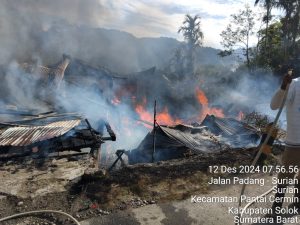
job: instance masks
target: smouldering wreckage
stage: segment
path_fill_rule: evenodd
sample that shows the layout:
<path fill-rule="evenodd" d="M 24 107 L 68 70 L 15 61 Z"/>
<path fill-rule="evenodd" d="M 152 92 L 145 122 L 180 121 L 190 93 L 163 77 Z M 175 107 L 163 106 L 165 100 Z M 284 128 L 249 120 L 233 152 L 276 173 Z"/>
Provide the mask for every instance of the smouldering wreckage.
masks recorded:
<path fill-rule="evenodd" d="M 90 148 L 89 153 L 95 155 L 100 149 L 103 143 L 108 140 L 114 141 L 116 140 L 116 136 L 109 124 L 103 121 L 100 124 L 98 130 L 92 128 L 88 120 L 83 118 L 81 115 L 74 113 L 68 113 L 60 114 L 52 112 L 34 115 L 17 114 L 14 112 L 14 119 L 19 118 L 19 120 L 9 122 L 1 121 L 0 126 L 0 159 L 16 157 L 20 156 L 33 155 L 37 157 L 44 157 L 50 154 L 63 152 L 64 151 L 74 151 L 80 153 L 85 153 L 80 150 L 86 148 Z M 11 112 L 2 112 L 6 117 L 12 115 Z M 103 136 L 104 132 L 104 128 L 105 126 L 109 136 Z"/>
<path fill-rule="evenodd" d="M 232 150 L 240 148 L 251 148 L 256 147 L 260 138 L 260 131 L 254 127 L 232 118 L 222 118 L 211 115 L 207 115 L 201 123 L 196 122 L 191 125 L 179 124 L 172 126 L 161 125 L 157 124 L 154 128 L 144 139 L 137 148 L 127 152 L 130 164 L 133 164 L 143 162 L 150 162 L 154 156 L 155 161 L 166 160 L 184 157 L 190 154 L 203 154 L 216 153 L 228 148 L 232 149 Z M 153 156 L 153 138 L 155 138 L 155 152 Z"/>
<path fill-rule="evenodd" d="M 44 157 L 50 154 L 73 150 L 78 153 L 87 153 L 81 149 L 89 148 L 93 155 L 101 149 L 101 144 L 108 140 L 112 141 L 116 141 L 116 135 L 108 123 L 102 121 L 97 129 L 92 128 L 88 120 L 75 113 L 64 113 L 60 114 L 52 112 L 34 115 L 30 115 L 18 114 L 10 112 L 2 112 L 2 115 L 11 116 L 20 119 L 11 122 L 1 121 L 0 126 L 0 159 L 8 158 L 20 156 L 31 155 L 38 157 Z M 155 128 L 155 136 L 156 140 L 155 145 L 155 161 L 165 160 L 183 157 L 191 153 L 215 153 L 223 150 L 224 145 L 232 148 L 255 147 L 260 138 L 259 131 L 253 127 L 235 119 L 227 118 L 220 118 L 208 115 L 201 123 L 195 123 L 192 125 L 179 124 L 174 126 L 161 125 L 157 124 Z M 153 147 L 153 137 L 154 133 L 152 130 L 144 139 L 137 148 L 130 151 L 124 152 L 128 157 L 129 164 L 145 162 L 151 162 Z M 108 136 L 103 136 L 105 127 Z M 117 156 L 121 152 L 116 150 Z"/>
<path fill-rule="evenodd" d="M 81 151 L 87 148 L 91 150 L 87 152 L 95 156 L 100 152 L 101 145 L 106 141 L 116 141 L 116 136 L 109 123 L 101 119 L 97 120 L 97 130 L 92 127 L 88 119 L 77 113 L 53 111 L 40 113 L 33 109 L 19 110 L 15 105 L 13 110 L 7 109 L 0 112 L 0 160 L 5 160 L 16 157 L 31 155 L 35 157 L 44 157 L 54 153 L 58 153 L 66 151 L 71 151 L 84 154 L 88 151 Z M 49 67 L 37 65 L 21 64 L 18 72 L 37 83 L 38 91 L 44 90 L 46 94 L 45 96 L 38 95 L 39 100 L 44 100 L 49 108 L 52 109 L 54 104 L 56 104 L 54 95 L 58 92 L 62 93 L 63 85 L 66 70 L 69 65 L 71 60 L 70 56 L 64 55 L 62 60 L 54 65 Z M 76 61 L 72 68 L 79 65 L 86 70 L 86 74 L 95 76 L 95 69 L 81 64 Z M 107 79 L 107 75 L 100 72 L 101 78 L 100 84 L 104 79 L 109 83 L 112 81 Z M 104 130 L 106 127 L 106 133 Z"/>
<path fill-rule="evenodd" d="M 123 153 L 127 154 L 129 164 L 149 162 L 155 161 L 166 160 L 183 157 L 190 154 L 206 154 L 218 152 L 223 150 L 224 146 L 228 148 L 248 148 L 257 146 L 260 136 L 260 131 L 256 128 L 236 119 L 230 118 L 222 118 L 224 113 L 218 113 L 219 116 L 208 115 L 219 110 L 215 109 L 209 109 L 206 97 L 202 91 L 196 89 L 196 96 L 202 106 L 204 119 L 200 122 L 188 123 L 188 125 L 182 121 L 172 120 L 178 122 L 172 124 L 156 122 L 152 132 L 146 135 L 137 148 L 127 151 L 123 150 L 113 149 L 117 155 L 117 159 L 122 160 Z M 96 123 L 98 127 L 94 130 L 88 120 L 76 113 L 61 113 L 57 112 L 39 113 L 23 112 L 11 110 L 2 112 L 2 117 L 0 123 L 0 158 L 28 155 L 32 154 L 36 156 L 45 156 L 54 152 L 59 153 L 67 150 L 71 150 L 82 154 L 82 149 L 89 148 L 91 154 L 98 152 L 100 157 L 100 147 L 106 140 L 115 141 L 116 137 L 115 133 L 107 122 L 100 120 Z M 112 89 L 113 83 L 118 77 L 106 70 L 92 67 L 79 60 L 75 59 L 71 60 L 69 56 L 64 55 L 62 60 L 58 63 L 51 67 L 37 66 L 31 66 L 27 64 L 22 64 L 21 67 L 27 73 L 37 75 L 40 79 L 43 86 L 52 86 L 56 91 L 63 88 L 62 82 L 79 83 L 90 88 L 96 88 L 98 93 L 105 95 L 112 92 L 105 89 Z M 125 83 L 125 87 L 132 85 L 130 81 L 125 81 L 122 77 L 121 82 Z M 107 95 L 108 101 L 113 103 L 114 96 Z M 79 74 L 85 74 L 86 77 L 93 77 L 93 80 L 85 79 Z M 104 127 L 106 127 L 108 136 L 104 136 Z M 144 113 L 144 109 L 135 111 L 138 113 Z M 155 147 L 155 154 L 152 153 Z M 132 89 L 140 90 L 136 87 Z M 149 121 L 145 121 L 149 126 Z"/>

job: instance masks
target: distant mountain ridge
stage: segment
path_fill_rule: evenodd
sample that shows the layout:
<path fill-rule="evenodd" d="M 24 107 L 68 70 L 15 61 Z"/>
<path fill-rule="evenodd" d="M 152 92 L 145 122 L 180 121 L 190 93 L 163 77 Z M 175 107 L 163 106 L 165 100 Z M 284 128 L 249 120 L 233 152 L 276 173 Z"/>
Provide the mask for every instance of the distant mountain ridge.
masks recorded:
<path fill-rule="evenodd" d="M 81 59 L 94 66 L 103 66 L 114 72 L 122 74 L 126 74 L 143 70 L 155 66 L 159 68 L 165 67 L 173 56 L 175 50 L 183 43 L 173 38 L 164 37 L 156 38 L 138 38 L 131 34 L 123 31 L 100 28 L 94 28 L 86 26 L 77 26 L 71 25 L 65 22 L 61 22 L 53 25 L 47 30 L 36 30 L 34 36 L 36 45 L 29 51 L 36 52 L 41 57 L 44 64 L 50 64 L 57 61 L 64 52 L 75 58 Z M 208 47 L 202 47 L 197 58 L 199 59 L 198 63 L 207 65 L 209 64 L 216 65 L 220 64 L 227 65 L 232 62 L 232 59 L 226 58 L 220 58 L 217 54 L 220 50 Z"/>

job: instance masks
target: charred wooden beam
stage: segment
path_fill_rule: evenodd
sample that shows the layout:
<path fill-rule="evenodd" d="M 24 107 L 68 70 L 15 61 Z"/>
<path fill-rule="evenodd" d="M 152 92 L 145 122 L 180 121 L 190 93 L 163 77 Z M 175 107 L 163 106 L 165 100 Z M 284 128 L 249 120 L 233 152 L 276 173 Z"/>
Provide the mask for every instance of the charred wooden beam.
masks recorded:
<path fill-rule="evenodd" d="M 117 158 L 114 162 L 110 167 L 108 170 L 109 171 L 111 171 L 115 166 L 119 160 L 120 160 L 123 165 L 124 162 L 122 158 L 122 156 L 125 152 L 125 150 L 123 149 L 121 150 L 117 150 L 115 154 L 117 155 Z"/>

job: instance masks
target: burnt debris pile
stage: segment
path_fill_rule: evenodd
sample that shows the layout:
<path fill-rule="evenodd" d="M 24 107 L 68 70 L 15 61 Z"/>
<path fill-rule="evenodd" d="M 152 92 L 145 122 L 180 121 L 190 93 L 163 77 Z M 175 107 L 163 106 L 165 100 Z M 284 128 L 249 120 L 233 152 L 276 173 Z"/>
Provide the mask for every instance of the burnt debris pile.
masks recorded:
<path fill-rule="evenodd" d="M 128 159 L 129 164 L 158 161 L 184 157 L 189 155 L 203 153 L 207 154 L 222 151 L 226 149 L 257 147 L 261 130 L 242 121 L 243 115 L 243 105 L 230 103 L 226 108 L 226 100 L 221 104 L 211 104 L 205 92 L 206 86 L 204 80 L 197 84 L 196 80 L 191 80 L 184 76 L 180 78 L 154 67 L 141 72 L 123 75 L 114 73 L 107 69 L 93 66 L 83 61 L 64 54 L 57 63 L 45 66 L 38 61 L 29 63 L 12 64 L 3 70 L 4 81 L 1 90 L 3 110 L 1 117 L 0 145 L 2 158 L 32 154 L 39 157 L 68 150 L 83 154 L 82 149 L 97 156 L 99 163 L 107 168 L 117 159 Z M 154 119 L 153 110 L 150 106 L 157 97 L 158 105 Z M 99 150 L 102 144 L 109 139 L 117 143 L 105 145 Z M 19 88 L 14 83 L 20 83 Z"/>
<path fill-rule="evenodd" d="M 76 59 L 72 60 L 70 56 L 64 54 L 61 60 L 54 65 L 44 66 L 37 62 L 16 64 L 9 65 L 2 71 L 3 80 L 1 92 L 2 100 L 2 110 L 0 116 L 0 159 L 5 159 L 22 156 L 33 155 L 36 157 L 46 157 L 50 154 L 63 152 L 67 150 L 79 153 L 84 153 L 80 150 L 88 148 L 88 152 L 96 156 L 98 151 L 103 143 L 108 140 L 115 141 L 116 135 L 110 125 L 104 118 L 103 111 L 96 112 L 92 114 L 90 109 L 82 110 L 87 108 L 82 102 L 92 101 L 89 95 L 83 93 L 85 89 L 92 89 L 100 95 L 104 96 L 105 90 L 111 89 L 111 83 L 112 79 L 105 71 L 88 66 Z M 73 86 L 76 86 L 81 93 L 74 94 Z M 86 83 L 79 79 L 83 73 Z M 104 102 L 105 96 L 99 102 Z M 78 85 L 83 86 L 80 90 Z M 79 99 L 79 94 L 82 99 Z"/>
<path fill-rule="evenodd" d="M 102 121 L 102 125 L 99 130 L 92 128 L 88 120 L 83 118 L 81 115 L 74 113 L 64 113 L 50 112 L 38 114 L 31 114 L 28 112 L 6 111 L 1 114 L 7 120 L 2 119 L 0 125 L 0 158 L 1 160 L 17 157 L 31 155 L 35 157 L 46 157 L 50 154 L 56 153 L 58 156 L 60 152 L 69 151 L 83 153 L 80 149 L 88 148 L 91 150 L 88 152 L 92 154 L 97 153 L 103 143 L 108 140 L 115 141 L 116 137 L 109 124 Z M 109 136 L 103 136 L 104 130 L 103 130 L 106 126 Z M 8 117 L 13 117 L 12 120 L 8 121 Z"/>
<path fill-rule="evenodd" d="M 234 149 L 249 148 L 256 147 L 260 138 L 259 130 L 252 126 L 248 125 L 245 123 L 232 118 L 221 118 L 211 115 L 207 115 L 201 123 L 196 122 L 191 125 L 179 124 L 174 126 L 158 125 L 147 135 L 137 148 L 127 153 L 129 159 L 129 163 L 132 164 L 143 162 L 151 162 L 153 153 L 155 161 L 168 160 L 178 158 L 182 158 L 191 154 L 206 154 L 220 152 L 230 149 L 234 152 Z M 153 139 L 155 139 L 155 149 L 153 149 Z"/>

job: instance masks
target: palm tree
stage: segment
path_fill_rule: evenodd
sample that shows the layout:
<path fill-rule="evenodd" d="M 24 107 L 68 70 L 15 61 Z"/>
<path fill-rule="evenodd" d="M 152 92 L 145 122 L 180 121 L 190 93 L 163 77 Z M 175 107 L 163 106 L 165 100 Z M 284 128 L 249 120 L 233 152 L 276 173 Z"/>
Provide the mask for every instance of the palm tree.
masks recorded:
<path fill-rule="evenodd" d="M 201 22 L 200 19 L 202 18 L 198 15 L 195 15 L 194 17 L 188 14 L 185 15 L 185 19 L 183 22 L 183 26 L 182 26 L 178 29 L 178 33 L 182 33 L 184 37 L 184 38 L 188 43 L 190 45 L 193 47 L 202 45 L 202 40 L 204 36 L 200 26 Z"/>
<path fill-rule="evenodd" d="M 187 66 L 187 72 L 192 72 L 194 68 L 194 54 L 196 47 L 201 46 L 204 35 L 201 29 L 201 20 L 200 22 L 201 17 L 198 15 L 192 16 L 188 14 L 186 14 L 184 20 L 182 24 L 184 24 L 178 29 L 178 33 L 182 33 L 184 38 L 187 43 L 187 63 L 186 68 Z"/>

